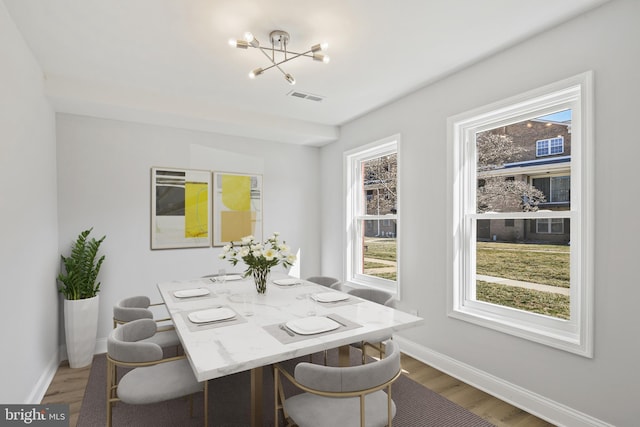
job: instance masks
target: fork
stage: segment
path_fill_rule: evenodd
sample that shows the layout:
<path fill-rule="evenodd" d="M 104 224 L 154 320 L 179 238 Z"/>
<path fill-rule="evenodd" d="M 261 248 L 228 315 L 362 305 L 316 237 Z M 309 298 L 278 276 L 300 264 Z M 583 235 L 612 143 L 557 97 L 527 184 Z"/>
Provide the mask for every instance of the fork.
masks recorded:
<path fill-rule="evenodd" d="M 283 324 L 281 324 L 280 323 L 279 328 L 284 331 L 289 335 L 292 337 L 296 336 L 295 335 L 292 331 Z"/>

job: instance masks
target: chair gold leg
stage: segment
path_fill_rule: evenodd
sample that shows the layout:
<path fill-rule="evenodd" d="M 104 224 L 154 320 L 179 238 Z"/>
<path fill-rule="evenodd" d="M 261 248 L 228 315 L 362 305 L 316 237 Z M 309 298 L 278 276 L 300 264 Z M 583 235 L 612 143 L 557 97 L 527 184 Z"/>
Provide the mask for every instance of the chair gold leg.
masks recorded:
<path fill-rule="evenodd" d="M 107 412 L 106 416 L 107 418 L 106 423 L 107 427 L 112 427 L 112 412 L 114 393 L 114 379 L 115 381 L 114 375 L 115 371 L 114 366 L 108 359 L 107 362 L 107 370 L 106 393 L 106 398 Z"/>
<path fill-rule="evenodd" d="M 274 365 L 273 367 L 274 369 L 273 376 L 274 374 L 274 398 L 275 404 L 274 425 L 278 426 L 279 415 L 279 411 L 282 410 L 283 417 L 283 421 L 288 427 L 292 424 L 289 420 L 289 417 L 285 410 L 284 406 L 285 394 L 284 396 L 283 382 L 280 378 L 280 372 L 279 368 Z"/>
<path fill-rule="evenodd" d="M 388 401 L 388 427 L 392 427 L 392 404 L 391 389 L 391 385 L 389 385 L 387 389 Z"/>

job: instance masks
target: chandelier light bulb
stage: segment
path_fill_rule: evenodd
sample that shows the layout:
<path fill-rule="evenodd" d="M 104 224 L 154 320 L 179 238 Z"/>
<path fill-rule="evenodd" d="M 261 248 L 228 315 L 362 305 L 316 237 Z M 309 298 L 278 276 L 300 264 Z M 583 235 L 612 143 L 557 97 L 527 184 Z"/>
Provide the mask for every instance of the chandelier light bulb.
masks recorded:
<path fill-rule="evenodd" d="M 311 48 L 311 52 L 313 53 L 328 49 L 328 43 L 324 42 L 324 43 L 313 45 Z"/>
<path fill-rule="evenodd" d="M 320 61 L 324 63 L 328 63 L 330 61 L 330 57 L 326 55 L 314 53 L 313 55 L 313 59 L 316 61 Z"/>
<path fill-rule="evenodd" d="M 247 49 L 249 45 L 246 41 L 242 40 L 236 40 L 230 39 L 229 41 L 229 45 L 233 47 L 244 49 Z"/>
<path fill-rule="evenodd" d="M 244 35 L 244 37 L 247 43 L 250 45 L 255 48 L 258 48 L 260 44 L 259 42 L 251 32 L 246 32 Z"/>
<path fill-rule="evenodd" d="M 287 73 L 286 75 L 285 73 L 285 78 L 290 85 L 295 85 L 296 82 L 294 77 L 291 74 Z"/>
<path fill-rule="evenodd" d="M 261 68 L 257 68 L 255 69 L 249 73 L 249 78 L 253 79 L 257 76 L 263 73 L 264 70 Z"/>

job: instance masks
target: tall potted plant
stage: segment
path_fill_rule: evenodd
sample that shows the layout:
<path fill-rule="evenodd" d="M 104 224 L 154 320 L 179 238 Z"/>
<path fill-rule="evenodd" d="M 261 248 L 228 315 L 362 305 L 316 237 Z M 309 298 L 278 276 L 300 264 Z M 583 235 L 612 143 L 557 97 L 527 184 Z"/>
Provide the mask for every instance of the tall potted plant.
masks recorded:
<path fill-rule="evenodd" d="M 60 255 L 65 270 L 59 274 L 57 278 L 60 283 L 59 291 L 64 295 L 64 315 L 66 346 L 70 368 L 78 368 L 90 365 L 93 359 L 97 330 L 100 283 L 97 278 L 105 256 L 98 257 L 99 247 L 106 237 L 104 236 L 98 240 L 89 237 L 93 227 L 80 233 L 72 247 L 71 254 L 67 257 Z"/>

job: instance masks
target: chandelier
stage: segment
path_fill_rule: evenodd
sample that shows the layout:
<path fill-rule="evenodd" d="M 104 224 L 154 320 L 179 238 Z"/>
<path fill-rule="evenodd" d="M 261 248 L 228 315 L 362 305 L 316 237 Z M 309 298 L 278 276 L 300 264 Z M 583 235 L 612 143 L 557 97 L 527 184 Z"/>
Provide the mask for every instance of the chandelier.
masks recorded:
<path fill-rule="evenodd" d="M 329 46 L 326 43 L 313 45 L 310 49 L 302 53 L 295 52 L 288 50 L 288 44 L 291 36 L 286 31 L 278 30 L 274 30 L 270 34 L 271 47 L 262 47 L 259 42 L 252 33 L 248 32 L 244 33 L 244 40 L 229 40 L 229 45 L 242 49 L 254 48 L 260 50 L 269 60 L 271 65 L 263 68 L 261 67 L 255 69 L 249 73 L 249 77 L 252 79 L 270 69 L 275 67 L 282 73 L 289 84 L 293 85 L 297 82 L 292 75 L 284 71 L 280 66 L 284 63 L 300 57 L 309 57 L 316 61 L 327 63 L 329 62 L 329 57 L 321 52 Z"/>

